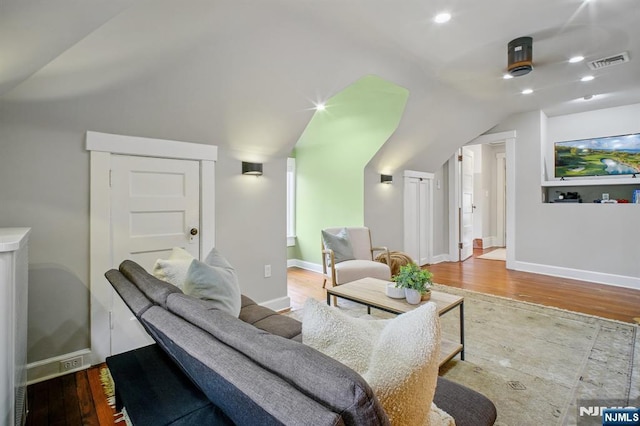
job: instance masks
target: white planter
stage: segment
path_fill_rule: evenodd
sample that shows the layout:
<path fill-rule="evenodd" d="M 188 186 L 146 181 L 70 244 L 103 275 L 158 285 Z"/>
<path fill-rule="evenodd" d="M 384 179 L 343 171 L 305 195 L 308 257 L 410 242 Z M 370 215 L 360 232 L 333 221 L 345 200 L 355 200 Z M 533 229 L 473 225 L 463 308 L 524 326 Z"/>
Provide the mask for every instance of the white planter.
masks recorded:
<path fill-rule="evenodd" d="M 388 283 L 386 289 L 386 295 L 391 298 L 397 299 L 401 299 L 405 298 L 405 293 L 403 288 L 397 288 L 395 287 L 395 283 Z"/>
<path fill-rule="evenodd" d="M 421 301 L 422 296 L 420 292 L 416 290 L 412 289 L 405 288 L 405 295 L 406 299 L 409 304 L 419 304 Z"/>

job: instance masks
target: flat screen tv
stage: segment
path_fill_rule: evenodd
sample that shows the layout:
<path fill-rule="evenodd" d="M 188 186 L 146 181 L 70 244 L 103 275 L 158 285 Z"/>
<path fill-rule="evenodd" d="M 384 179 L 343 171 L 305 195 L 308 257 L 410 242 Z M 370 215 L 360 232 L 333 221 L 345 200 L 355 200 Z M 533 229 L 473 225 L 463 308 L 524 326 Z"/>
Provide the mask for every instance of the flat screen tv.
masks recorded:
<path fill-rule="evenodd" d="M 558 142 L 554 143 L 555 165 L 555 178 L 567 177 L 614 176 L 640 174 L 640 133 L 580 140 Z"/>

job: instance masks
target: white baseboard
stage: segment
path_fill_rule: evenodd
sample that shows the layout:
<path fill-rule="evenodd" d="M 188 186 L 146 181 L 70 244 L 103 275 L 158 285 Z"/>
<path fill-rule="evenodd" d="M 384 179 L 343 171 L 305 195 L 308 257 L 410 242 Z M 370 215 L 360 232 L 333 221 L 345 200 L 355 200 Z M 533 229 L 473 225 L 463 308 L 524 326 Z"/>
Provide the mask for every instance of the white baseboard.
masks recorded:
<path fill-rule="evenodd" d="M 298 259 L 288 259 L 287 263 L 287 267 L 296 267 L 318 273 L 323 274 L 323 269 L 321 264 L 317 264 L 310 262 L 305 261 Z"/>
<path fill-rule="evenodd" d="M 280 297 L 282 298 L 273 299 L 259 304 L 275 311 L 280 311 L 288 309 L 291 307 L 290 297 Z"/>
<path fill-rule="evenodd" d="M 32 363 L 27 364 L 27 383 L 28 385 L 48 380 L 60 376 L 85 369 L 91 366 L 91 349 L 84 349 L 78 351 L 61 355 Z M 68 359 L 77 357 L 82 357 L 82 362 L 78 367 L 70 370 L 60 371 L 60 363 Z"/>
<path fill-rule="evenodd" d="M 482 240 L 482 248 L 485 249 L 494 247 L 496 245 L 495 243 L 496 237 L 490 236 L 488 237 L 483 237 Z"/>
<path fill-rule="evenodd" d="M 433 264 L 434 264 L 451 261 L 450 260 L 450 258 L 449 254 L 439 254 L 441 255 L 437 255 L 433 256 L 430 263 Z"/>
<path fill-rule="evenodd" d="M 497 236 L 489 236 L 487 237 L 483 237 L 482 240 L 482 248 L 485 249 L 496 247 L 504 247 L 504 243 L 503 245 L 500 240 Z"/>
<path fill-rule="evenodd" d="M 640 278 L 583 270 L 531 263 L 519 261 L 514 261 L 512 266 L 515 270 L 573 279 L 614 286 L 640 290 Z"/>

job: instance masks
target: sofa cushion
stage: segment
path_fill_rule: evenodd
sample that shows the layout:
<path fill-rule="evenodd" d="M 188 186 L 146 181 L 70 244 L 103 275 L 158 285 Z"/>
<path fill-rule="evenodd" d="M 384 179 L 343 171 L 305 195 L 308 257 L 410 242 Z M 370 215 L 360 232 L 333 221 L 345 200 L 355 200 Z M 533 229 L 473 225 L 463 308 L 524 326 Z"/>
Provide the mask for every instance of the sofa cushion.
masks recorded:
<path fill-rule="evenodd" d="M 456 426 L 464 426 L 493 425 L 497 417 L 497 413 L 495 405 L 485 396 L 471 389 L 439 376 L 437 384 L 436 392 L 434 396 L 434 404 L 454 417 Z"/>
<path fill-rule="evenodd" d="M 191 299 L 183 295 L 175 294 L 168 299 L 168 309 L 188 321 L 198 326 L 229 347 L 234 349 L 294 387 L 304 394 L 312 396 L 314 400 L 340 414 L 347 424 L 388 424 L 387 417 L 368 384 L 359 374 L 344 365 L 305 345 L 268 333 L 236 319 L 221 311 L 203 308 Z"/>
<path fill-rule="evenodd" d="M 199 261 L 195 258 L 191 263 L 188 270 L 183 289 L 184 293 L 200 299 L 209 301 L 213 306 L 224 311 L 233 316 L 238 317 L 241 309 L 241 297 L 240 290 L 235 272 L 228 263 L 219 261 L 211 265 Z"/>
<path fill-rule="evenodd" d="M 252 300 L 246 296 L 242 296 L 243 304 L 239 317 L 243 321 L 267 332 L 283 337 L 301 342 L 302 338 L 302 323 L 292 318 L 282 315 L 268 308 L 258 305 Z"/>
<path fill-rule="evenodd" d="M 183 293 L 180 289 L 173 285 L 164 281 L 160 280 L 149 274 L 146 270 L 136 263 L 130 260 L 125 260 L 120 265 L 119 269 L 122 274 L 133 283 L 143 293 L 154 303 L 166 308 L 166 300 L 169 295 L 175 293 Z"/>
<path fill-rule="evenodd" d="M 242 354 L 211 336 L 210 334 L 169 311 L 154 306 L 144 313 L 142 320 L 147 325 L 158 344 L 168 353 L 187 375 L 202 391 L 213 404 L 218 407 L 237 425 L 271 425 L 294 424 L 299 415 L 295 409 L 304 410 L 311 420 L 320 424 L 338 424 L 339 416 L 307 396 L 295 390 L 288 383 Z M 212 309 L 209 312 L 225 316 L 235 322 L 243 323 L 220 310 Z"/>
<path fill-rule="evenodd" d="M 174 247 L 171 254 L 168 259 L 157 259 L 153 268 L 152 273 L 155 277 L 172 284 L 182 289 L 186 278 L 189 267 L 194 258 L 189 252 L 179 247 Z"/>
<path fill-rule="evenodd" d="M 338 284 L 342 284 L 366 277 L 375 278 L 383 280 L 390 281 L 391 277 L 390 269 L 388 265 L 379 262 L 368 260 L 351 260 L 335 265 L 336 281 Z"/>
<path fill-rule="evenodd" d="M 344 363 L 362 375 L 372 387 L 393 424 L 452 424 L 452 420 L 448 415 L 434 423 L 441 411 L 436 408 L 430 413 L 438 375 L 440 347 L 440 328 L 436 305 L 429 303 L 389 320 L 370 320 L 352 317 L 335 308 L 325 305 L 315 299 L 308 299 L 304 307 L 303 330 L 303 342 L 320 351 Z"/>

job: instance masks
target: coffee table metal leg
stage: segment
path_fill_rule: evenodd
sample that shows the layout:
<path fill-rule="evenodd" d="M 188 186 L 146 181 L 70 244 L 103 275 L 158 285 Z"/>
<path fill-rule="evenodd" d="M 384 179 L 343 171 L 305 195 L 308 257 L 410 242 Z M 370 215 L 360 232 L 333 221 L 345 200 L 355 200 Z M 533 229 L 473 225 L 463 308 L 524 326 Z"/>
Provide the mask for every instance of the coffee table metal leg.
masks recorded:
<path fill-rule="evenodd" d="M 327 291 L 327 305 L 331 306 L 329 305 L 331 305 L 330 300 L 331 296 Z"/>

